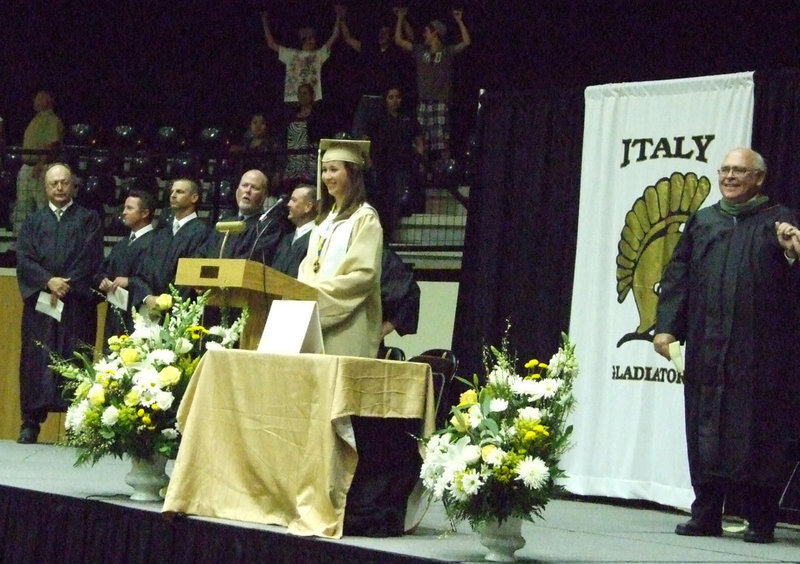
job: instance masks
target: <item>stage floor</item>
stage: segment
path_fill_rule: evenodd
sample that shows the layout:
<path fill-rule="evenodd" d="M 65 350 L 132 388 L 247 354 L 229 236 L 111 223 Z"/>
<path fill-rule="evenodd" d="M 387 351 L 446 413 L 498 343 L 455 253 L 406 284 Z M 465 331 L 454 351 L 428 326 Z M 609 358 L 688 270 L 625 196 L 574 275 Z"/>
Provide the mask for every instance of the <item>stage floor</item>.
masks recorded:
<path fill-rule="evenodd" d="M 685 515 L 675 512 L 636 508 L 609 503 L 596 503 L 583 500 L 555 500 L 547 506 L 543 520 L 523 524 L 523 534 L 528 544 L 517 553 L 520 561 L 546 562 L 797 562 L 800 558 L 800 527 L 780 525 L 776 532 L 776 544 L 756 545 L 742 542 L 740 534 L 726 533 L 722 538 L 702 538 L 680 537 L 672 533 L 676 524 L 686 519 Z M 160 504 L 130 502 L 126 497 L 130 491 L 123 481 L 130 464 L 116 459 L 105 459 L 93 467 L 73 468 L 74 452 L 70 448 L 51 445 L 19 445 L 11 441 L 0 441 L 0 485 L 81 499 L 91 499 L 151 513 L 160 513 Z M 416 533 L 397 538 L 345 537 L 339 540 L 311 539 L 317 550 L 325 550 L 326 543 L 350 545 L 373 551 L 374 561 L 381 562 L 381 552 L 430 561 L 469 562 L 481 561 L 485 551 L 466 523 L 459 524 L 456 532 L 451 531 L 441 504 L 435 504 L 429 509 Z M 223 525 L 285 535 L 285 528 L 213 519 L 201 519 Z M 0 532 L 7 525 L 0 522 Z"/>

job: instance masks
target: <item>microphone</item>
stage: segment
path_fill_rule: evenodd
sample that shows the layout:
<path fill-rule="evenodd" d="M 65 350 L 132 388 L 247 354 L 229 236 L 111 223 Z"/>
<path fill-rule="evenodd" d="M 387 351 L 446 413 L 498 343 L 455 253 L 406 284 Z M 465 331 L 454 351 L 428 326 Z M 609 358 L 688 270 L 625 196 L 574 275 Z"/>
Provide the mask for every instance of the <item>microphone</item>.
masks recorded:
<path fill-rule="evenodd" d="M 259 217 L 259 222 L 264 221 L 268 217 L 270 213 L 283 203 L 285 203 L 289 196 L 284 194 L 280 196 L 276 202 L 266 211 Z"/>
<path fill-rule="evenodd" d="M 246 223 L 243 221 L 221 221 L 216 223 L 215 228 L 217 232 L 224 233 L 224 237 L 221 245 L 219 258 L 223 258 L 224 249 L 230 235 L 233 234 L 238 234 L 242 232 L 246 229 Z"/>
<path fill-rule="evenodd" d="M 289 196 L 284 194 L 278 198 L 278 200 L 266 211 L 259 217 L 259 224 L 263 222 L 264 226 L 259 228 L 257 234 L 247 258 L 250 260 L 258 242 L 261 237 L 267 229 L 272 223 L 272 217 L 270 217 L 274 210 L 286 202 L 289 198 Z"/>

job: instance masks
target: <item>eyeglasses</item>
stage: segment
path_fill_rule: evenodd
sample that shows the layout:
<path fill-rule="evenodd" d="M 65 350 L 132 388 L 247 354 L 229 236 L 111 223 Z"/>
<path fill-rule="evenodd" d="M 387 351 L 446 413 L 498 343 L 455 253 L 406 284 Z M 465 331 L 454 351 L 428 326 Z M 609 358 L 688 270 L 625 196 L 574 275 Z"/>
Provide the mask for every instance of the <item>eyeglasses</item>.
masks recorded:
<path fill-rule="evenodd" d="M 759 169 L 749 169 L 744 167 L 734 166 L 723 166 L 718 169 L 719 175 L 723 176 L 727 176 L 731 174 L 735 177 L 742 177 L 749 173 L 754 173 L 763 172 Z"/>

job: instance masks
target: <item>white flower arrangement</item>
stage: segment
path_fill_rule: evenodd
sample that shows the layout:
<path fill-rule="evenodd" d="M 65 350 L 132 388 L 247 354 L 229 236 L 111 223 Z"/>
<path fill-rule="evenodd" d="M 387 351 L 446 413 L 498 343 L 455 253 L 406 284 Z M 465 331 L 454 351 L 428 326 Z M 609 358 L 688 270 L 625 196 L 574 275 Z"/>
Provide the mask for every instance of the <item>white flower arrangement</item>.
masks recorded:
<path fill-rule="evenodd" d="M 563 343 L 548 365 L 533 359 L 524 366 L 529 373 L 524 377 L 516 373 L 516 358 L 509 353 L 507 329 L 500 350 L 490 346 L 485 350 L 486 384 L 481 386 L 476 375 L 472 382 L 461 380 L 470 387 L 461 395 L 459 404 L 452 408 L 449 424 L 426 441 L 421 475 L 424 485 L 434 500 L 442 500 L 451 519 L 466 519 L 475 527 L 490 521 L 502 521 L 512 516 L 531 520 L 540 513 L 558 490 L 556 480 L 564 475 L 558 466 L 560 458 L 567 449 L 572 428 L 566 426 L 566 418 L 575 406 L 571 388 L 579 370 L 573 347 L 566 334 L 562 334 Z"/>
<path fill-rule="evenodd" d="M 213 327 L 208 330 L 199 324 L 209 292 L 193 300 L 181 298 L 175 289 L 171 288 L 171 293 L 159 296 L 158 303 L 164 318 L 152 320 L 134 313 L 134 331 L 129 335 L 114 336 L 108 339 L 109 354 L 95 362 L 91 361 L 92 354 L 75 353 L 76 359 L 69 360 L 53 357 L 51 367 L 66 379 L 66 389 L 75 392 L 65 418 L 66 444 L 79 448 L 76 465 L 89 462 L 93 464 L 106 455 L 122 456 L 126 454 L 138 458 L 149 458 L 156 454 L 175 457 L 180 441 L 180 433 L 176 426 L 177 409 L 201 355 L 212 342 L 223 348 L 231 348 L 239 338 L 248 316 L 246 308 L 230 327 Z"/>

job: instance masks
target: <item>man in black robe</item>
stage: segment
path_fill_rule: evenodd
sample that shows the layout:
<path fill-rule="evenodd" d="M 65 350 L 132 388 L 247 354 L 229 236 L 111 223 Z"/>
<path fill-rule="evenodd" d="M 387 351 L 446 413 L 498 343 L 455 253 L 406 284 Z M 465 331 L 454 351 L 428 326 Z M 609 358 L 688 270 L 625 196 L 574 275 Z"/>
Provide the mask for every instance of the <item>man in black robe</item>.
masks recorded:
<path fill-rule="evenodd" d="M 17 242 L 17 278 L 23 301 L 23 311 L 21 332 L 22 340 L 19 375 L 22 424 L 18 442 L 28 444 L 37 442 L 40 426 L 50 411 L 64 411 L 68 403 L 62 398 L 58 377 L 48 368 L 51 352 L 69 359 L 77 347 L 93 343 L 96 329 L 96 302 L 92 294 L 92 279 L 103 257 L 103 243 L 100 219 L 97 214 L 73 202 L 73 181 L 70 167 L 55 163 L 45 173 L 45 190 L 49 205 L 32 213 L 22 225 Z M 63 304 L 60 321 L 43 312 L 37 311 L 37 300 L 56 307 L 60 300 Z"/>
<path fill-rule="evenodd" d="M 179 258 L 203 256 L 209 243 L 210 231 L 206 223 L 197 216 L 196 209 L 200 199 L 199 186 L 193 179 L 184 178 L 173 181 L 170 195 L 171 223 L 155 231 L 152 237 L 150 249 L 141 269 L 134 274 L 141 280 L 129 297 L 134 308 L 143 302 L 151 309 L 155 309 L 157 295 L 169 292 L 169 285 L 174 282 Z M 184 293 L 188 297 L 190 293 L 188 289 Z"/>
<path fill-rule="evenodd" d="M 313 221 L 316 214 L 316 188 L 309 185 L 299 185 L 292 193 L 287 205 L 288 211 L 288 219 L 296 227 L 293 231 L 284 235 L 279 242 L 272 263 L 271 267 L 297 279 L 300 264 L 306 256 L 311 232 L 314 225 Z"/>
<path fill-rule="evenodd" d="M 383 339 L 395 330 L 400 336 L 416 333 L 418 324 L 420 305 L 420 289 L 413 275 L 413 269 L 388 247 L 384 247 L 382 259 L 381 282 L 381 297 L 383 317 L 382 332 Z"/>
<path fill-rule="evenodd" d="M 265 212 L 263 208 L 264 202 L 268 195 L 269 185 L 267 177 L 260 170 L 254 169 L 244 173 L 237 188 L 236 197 L 238 212 L 237 216 L 227 217 L 221 221 L 244 221 L 246 230 L 237 234 L 231 234 L 226 243 L 221 257 L 220 252 L 224 238 L 222 234 L 214 233 L 206 254 L 209 258 L 240 258 L 254 260 L 267 265 L 271 263 L 281 237 L 291 228 L 286 216 L 286 207 L 281 199 L 275 205 Z"/>
<path fill-rule="evenodd" d="M 130 229 L 130 233 L 119 241 L 102 263 L 95 279 L 95 285 L 102 293 L 113 294 L 119 287 L 132 292 L 142 282 L 134 276 L 150 251 L 150 244 L 153 232 L 152 220 L 155 212 L 155 202 L 152 195 L 144 191 L 132 190 L 127 195 L 121 216 L 124 224 Z M 133 302 L 129 298 L 127 309 L 121 310 L 109 304 L 105 323 L 104 344 L 111 335 L 130 334 L 133 328 L 131 313 Z"/>
<path fill-rule="evenodd" d="M 788 208 L 772 203 L 762 192 L 766 169 L 762 156 L 749 149 L 739 148 L 728 153 L 719 170 L 719 186 L 723 197 L 717 204 L 700 210 L 686 222 L 684 232 L 661 279 L 654 344 L 657 353 L 670 359 L 669 345 L 677 340 L 687 342 L 684 381 L 686 435 L 691 480 L 695 495 L 690 520 L 677 526 L 676 534 L 695 536 L 721 536 L 721 518 L 726 495 L 734 493 L 741 497 L 744 516 L 749 523 L 743 539 L 748 542 L 773 542 L 778 513 L 778 502 L 786 474 L 785 462 L 789 440 L 794 437 L 795 418 L 790 408 L 799 388 L 791 353 L 798 343 L 796 308 L 799 265 L 795 264 L 800 248 L 794 226 L 796 218 Z"/>

